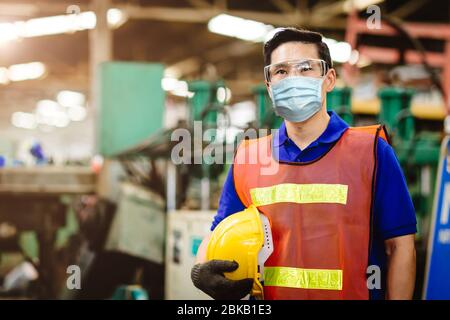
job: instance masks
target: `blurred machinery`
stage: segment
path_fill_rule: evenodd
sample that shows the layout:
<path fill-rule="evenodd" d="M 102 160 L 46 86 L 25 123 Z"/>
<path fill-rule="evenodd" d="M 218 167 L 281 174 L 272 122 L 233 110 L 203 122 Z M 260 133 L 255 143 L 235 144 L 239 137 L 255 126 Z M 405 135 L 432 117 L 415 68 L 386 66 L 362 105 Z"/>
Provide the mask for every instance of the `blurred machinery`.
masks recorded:
<path fill-rule="evenodd" d="M 346 40 L 356 52 L 358 57 L 363 57 L 375 63 L 398 65 L 405 65 L 410 64 L 421 65 L 428 77 L 428 90 L 435 88 L 439 91 L 443 98 L 442 110 L 450 111 L 450 28 L 449 24 L 407 23 L 387 15 L 382 15 L 378 28 L 370 27 L 366 20 L 358 18 L 356 11 L 352 11 L 347 18 Z M 435 127 L 431 130 L 425 126 L 421 126 L 421 120 L 416 117 L 412 111 L 411 102 L 414 94 L 412 90 L 397 87 L 381 89 L 377 94 L 381 101 L 379 116 L 379 121 L 387 126 L 392 137 L 392 144 L 405 173 L 411 195 L 413 199 L 419 223 L 419 229 L 418 238 L 426 237 L 433 199 L 440 145 L 442 138 L 442 125 Z M 381 35 L 402 38 L 402 44 L 396 48 L 383 48 L 363 41 L 361 35 Z M 345 82 L 353 86 L 357 81 L 358 75 L 357 62 L 347 63 L 343 66 L 343 75 Z M 443 43 L 443 52 L 434 52 L 426 51 L 420 39 L 432 39 Z M 437 72 L 438 67 L 442 70 L 440 78 Z"/>
<path fill-rule="evenodd" d="M 256 109 L 257 116 L 256 125 L 259 128 L 278 128 L 281 124 L 283 120 L 282 118 L 276 115 L 272 106 L 272 102 L 267 92 L 267 88 L 263 83 L 253 88 L 253 92 L 255 96 L 255 100 L 257 108 Z"/>
<path fill-rule="evenodd" d="M 1 252 L 4 253 L 13 250 L 22 250 L 28 255 L 26 245 L 37 246 L 37 260 L 32 262 L 37 266 L 38 274 L 36 296 L 40 298 L 56 298 L 60 289 L 55 278 L 57 261 L 56 246 L 58 231 L 67 224 L 70 201 L 63 201 L 63 195 L 75 196 L 81 194 L 90 194 L 95 192 L 96 186 L 96 177 L 93 171 L 88 167 L 52 167 L 45 166 L 33 168 L 3 168 L 0 172 L 0 221 L 13 227 L 15 231 L 13 232 L 14 246 L 9 245 L 0 237 Z M 20 237 L 25 233 L 31 233 L 32 237 Z M 32 261 L 36 257 L 29 256 Z M 22 240 L 27 239 L 24 244 Z"/>
<path fill-rule="evenodd" d="M 195 262 L 197 251 L 202 240 L 209 232 L 212 221 L 216 211 L 200 211 L 190 210 L 180 211 L 169 212 L 168 217 L 168 224 L 166 244 L 166 271 L 165 298 L 170 300 L 199 299 L 211 299 L 205 294 L 193 286 L 190 277 L 190 271 Z"/>
<path fill-rule="evenodd" d="M 411 112 L 411 102 L 414 91 L 407 89 L 390 87 L 380 90 L 379 95 L 381 102 L 381 108 L 379 116 L 379 121 L 387 126 L 388 130 L 391 134 L 392 144 L 405 174 L 411 196 L 413 200 L 418 220 L 419 238 L 426 236 L 428 220 L 431 213 L 434 194 L 435 181 L 439 157 L 440 143 L 442 139 L 442 133 L 438 131 L 420 130 L 418 123 L 418 119 L 413 116 Z"/>
<path fill-rule="evenodd" d="M 354 122 L 354 117 L 352 111 L 351 96 L 352 92 L 351 88 L 347 87 L 335 87 L 333 91 L 327 93 L 327 109 L 336 112 L 348 125 L 352 126 Z"/>
<path fill-rule="evenodd" d="M 99 196 L 118 204 L 104 248 L 108 252 L 118 253 L 137 258 L 153 266 L 151 274 L 143 275 L 148 279 L 146 288 L 150 299 L 160 299 L 165 271 L 166 298 L 205 298 L 190 282 L 190 272 L 199 243 L 210 227 L 214 211 L 208 211 L 214 202 L 213 192 L 219 187 L 216 179 L 224 170 L 224 162 L 212 161 L 223 156 L 223 148 L 213 148 L 226 144 L 226 139 L 219 138 L 216 131 L 220 118 L 222 126 L 227 126 L 228 120 L 225 105 L 227 91 L 222 81 L 194 81 L 187 84 L 191 96 L 186 100 L 187 118 L 175 124 L 177 128 L 167 128 L 163 126 L 164 92 L 161 87 L 162 68 L 155 64 L 130 64 L 113 62 L 104 64 L 101 79 L 100 147 L 105 158 L 105 165 L 99 179 Z M 174 146 L 184 142 L 187 149 L 173 156 Z M 114 296 L 124 297 L 123 287 L 118 287 Z M 128 268 L 124 259 L 116 268 Z M 133 260 L 133 266 L 143 265 Z M 124 106 L 130 111 L 123 115 Z M 203 151 L 210 146 L 211 153 Z M 113 186 L 120 185 L 119 191 Z M 139 282 L 132 285 L 145 285 Z M 188 210 L 178 211 L 181 207 Z M 179 157 L 178 162 L 172 157 Z M 93 267 L 95 271 L 101 268 Z"/>

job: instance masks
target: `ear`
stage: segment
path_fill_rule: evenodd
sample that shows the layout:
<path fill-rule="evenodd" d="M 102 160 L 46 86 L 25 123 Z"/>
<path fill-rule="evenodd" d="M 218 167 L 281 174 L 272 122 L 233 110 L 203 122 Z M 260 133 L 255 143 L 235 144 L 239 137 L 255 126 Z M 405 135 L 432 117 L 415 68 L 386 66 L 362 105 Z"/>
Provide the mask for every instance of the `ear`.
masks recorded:
<path fill-rule="evenodd" d="M 264 82 L 266 86 L 266 88 L 270 98 L 273 99 L 272 96 L 269 83 L 266 81 Z"/>
<path fill-rule="evenodd" d="M 324 87 L 326 91 L 326 92 L 330 92 L 334 89 L 336 82 L 336 73 L 335 69 L 331 68 L 327 73 L 324 80 Z"/>

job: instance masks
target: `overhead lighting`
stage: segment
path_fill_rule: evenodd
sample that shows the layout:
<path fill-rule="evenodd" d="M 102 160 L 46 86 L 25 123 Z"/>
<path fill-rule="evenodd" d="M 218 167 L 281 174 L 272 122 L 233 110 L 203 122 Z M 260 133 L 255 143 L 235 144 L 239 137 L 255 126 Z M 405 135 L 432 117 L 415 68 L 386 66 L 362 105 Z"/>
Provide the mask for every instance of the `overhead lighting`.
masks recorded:
<path fill-rule="evenodd" d="M 356 65 L 359 59 L 360 59 L 360 55 L 358 50 L 354 49 L 356 50 L 352 50 L 352 51 L 349 58 L 348 63 L 351 65 Z"/>
<path fill-rule="evenodd" d="M 68 115 L 64 112 L 63 112 L 56 114 L 53 118 L 53 125 L 60 128 L 63 128 L 69 125 L 70 121 L 70 119 Z"/>
<path fill-rule="evenodd" d="M 263 42 L 268 33 L 275 28 L 271 25 L 267 25 L 263 23 L 252 20 L 244 19 L 239 17 L 233 16 L 226 14 L 219 14 L 211 19 L 208 23 L 208 27 L 209 31 L 219 34 L 237 38 L 248 41 L 257 42 Z"/>
<path fill-rule="evenodd" d="M 46 72 L 46 68 L 44 64 L 40 62 L 30 62 L 32 63 L 19 64 L 13 65 L 8 68 L 8 79 L 11 81 L 21 81 L 41 78 Z"/>
<path fill-rule="evenodd" d="M 65 91 L 60 91 L 57 95 L 57 101 L 60 105 L 65 107 L 82 106 L 85 104 L 86 98 L 85 100 L 85 95 L 79 92 L 74 91 L 64 90 Z"/>
<path fill-rule="evenodd" d="M 57 112 L 49 116 L 36 115 L 36 120 L 39 125 L 44 125 L 57 127 L 62 128 L 68 126 L 70 122 L 69 116 L 64 112 Z"/>
<path fill-rule="evenodd" d="M 4 85 L 9 83 L 10 81 L 9 77 L 8 76 L 8 69 L 4 67 L 0 67 L 0 84 L 4 84 Z"/>
<path fill-rule="evenodd" d="M 224 88 L 225 87 L 221 87 L 217 89 L 216 97 L 219 103 L 229 103 L 231 100 L 231 91 L 228 87 Z"/>
<path fill-rule="evenodd" d="M 50 117 L 59 112 L 63 110 L 60 105 L 56 102 L 52 100 L 46 100 L 41 100 L 37 103 L 36 108 L 36 113 L 41 116 L 48 117 Z"/>
<path fill-rule="evenodd" d="M 14 112 L 11 117 L 11 122 L 15 127 L 27 129 L 34 129 L 37 127 L 37 123 L 35 115 L 31 113 L 19 112 Z"/>
<path fill-rule="evenodd" d="M 332 60 L 340 63 L 344 63 L 349 61 L 352 55 L 352 49 L 349 43 L 345 42 L 337 41 L 333 39 L 327 38 L 324 37 L 323 40 L 327 45 L 329 47 L 330 53 Z"/>
<path fill-rule="evenodd" d="M 66 127 L 70 123 L 70 119 L 65 109 L 56 102 L 52 100 L 42 100 L 37 103 L 36 108 L 36 115 L 37 123 L 50 126 L 61 127 L 59 128 Z"/>
<path fill-rule="evenodd" d="M 351 11 L 354 7 L 355 10 L 362 10 L 372 5 L 374 5 L 385 1 L 383 0 L 347 0 L 343 2 L 344 13 L 345 12 L 347 12 Z"/>
<path fill-rule="evenodd" d="M 211 32 L 254 42 L 264 42 L 272 38 L 274 34 L 278 32 L 281 28 L 275 28 L 271 25 L 266 24 L 252 20 L 245 19 L 225 14 L 221 14 L 214 17 L 208 22 L 208 28 Z M 351 51 L 351 46 L 346 42 L 339 42 L 333 39 L 329 39 L 324 37 L 323 40 L 329 46 L 331 57 L 334 61 L 342 63 L 346 62 L 350 59 Z"/>
<path fill-rule="evenodd" d="M 86 110 L 87 109 L 81 106 L 72 106 L 67 110 L 67 114 L 70 120 L 73 121 L 81 121 L 85 119 L 87 114 Z"/>
<path fill-rule="evenodd" d="M 162 89 L 174 95 L 182 97 L 191 97 L 195 94 L 188 90 L 188 83 L 185 81 L 179 80 L 175 78 L 167 77 L 166 77 L 162 79 L 161 83 Z"/>
<path fill-rule="evenodd" d="M 31 19 L 25 22 L 16 22 L 15 24 L 20 31 L 19 35 L 22 37 L 32 37 L 50 35 L 68 33 L 95 28 L 96 22 L 96 15 L 92 12 L 84 12 L 77 14 L 53 16 L 40 18 Z"/>
<path fill-rule="evenodd" d="M 42 131 L 49 132 L 55 127 L 62 128 L 67 127 L 71 121 L 81 121 L 85 119 L 87 115 L 87 111 L 85 107 L 77 104 L 85 104 L 85 98 L 83 94 L 73 91 L 64 90 L 57 95 L 58 100 L 66 104 L 66 106 L 63 106 L 59 103 L 55 101 L 47 99 L 38 101 L 35 108 L 34 113 L 16 112 L 11 116 L 11 122 L 16 127 L 30 129 L 34 129 L 38 128 Z"/>
<path fill-rule="evenodd" d="M 13 24 L 15 23 L 0 23 L 0 43 L 9 42 L 7 41 L 15 40 L 19 38 L 18 32 L 19 32 L 18 28 Z"/>
<path fill-rule="evenodd" d="M 115 8 L 112 8 L 107 11 L 107 19 L 109 26 L 114 27 L 116 28 L 120 26 L 124 23 L 126 22 L 127 18 L 123 11 L 119 9 Z"/>
<path fill-rule="evenodd" d="M 0 67 L 0 84 L 6 85 L 10 83 L 10 82 L 38 79 L 44 76 L 46 72 L 46 67 L 43 63 L 39 62 L 32 62 L 28 63 L 12 65 L 9 67 Z"/>
<path fill-rule="evenodd" d="M 162 79 L 161 83 L 162 89 L 166 91 L 170 91 L 176 89 L 178 85 L 179 80 L 175 78 L 167 77 L 166 77 Z"/>
<path fill-rule="evenodd" d="M 96 14 L 92 11 L 88 11 L 75 14 L 63 15 L 35 18 L 25 21 L 21 21 L 5 23 L 0 23 L 0 43 L 18 39 L 51 35 L 69 33 L 85 30 L 94 29 L 97 22 Z M 120 10 L 116 8 L 112 8 L 107 11 L 107 20 L 110 27 L 116 28 L 123 24 L 126 20 L 125 14 Z"/>

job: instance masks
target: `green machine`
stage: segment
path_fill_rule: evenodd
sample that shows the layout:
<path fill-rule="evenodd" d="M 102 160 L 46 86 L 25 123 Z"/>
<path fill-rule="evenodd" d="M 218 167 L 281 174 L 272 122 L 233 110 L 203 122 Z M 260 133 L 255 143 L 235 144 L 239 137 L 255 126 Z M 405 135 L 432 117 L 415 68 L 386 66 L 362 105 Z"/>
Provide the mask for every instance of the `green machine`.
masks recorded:
<path fill-rule="evenodd" d="M 217 116 L 218 112 L 223 112 L 226 99 L 225 96 L 222 102 L 218 100 L 217 95 L 218 90 L 222 88 L 226 92 L 224 81 L 211 82 L 200 80 L 193 81 L 188 84 L 189 91 L 194 93 L 193 95 L 188 101 L 190 113 L 189 120 L 191 126 L 194 121 L 202 121 L 203 127 L 217 127 Z"/>
<path fill-rule="evenodd" d="M 329 111 L 333 111 L 337 113 L 349 126 L 353 125 L 354 120 L 353 115 L 351 111 L 351 97 L 352 91 L 350 87 L 343 87 L 341 88 L 335 87 L 332 91 L 327 93 L 327 108 Z"/>
<path fill-rule="evenodd" d="M 379 121 L 387 126 L 391 139 L 392 145 L 396 152 L 399 161 L 405 174 L 411 196 L 413 200 L 418 220 L 419 238 L 424 235 L 422 230 L 424 222 L 430 215 L 434 196 L 435 179 L 438 165 L 441 136 L 441 132 L 425 131 L 417 131 L 417 121 L 411 113 L 411 101 L 414 94 L 413 90 L 395 87 L 387 87 L 379 90 L 378 95 L 381 100 L 381 107 L 379 115 Z"/>
<path fill-rule="evenodd" d="M 225 107 L 228 100 L 226 96 L 227 90 L 224 81 L 221 80 L 212 82 L 201 80 L 188 82 L 188 90 L 194 94 L 188 99 L 189 117 L 187 126 L 190 130 L 198 130 L 198 123 L 201 123 L 202 136 L 207 133 L 210 135 L 206 138 L 213 144 L 219 143 L 226 144 L 226 141 L 218 142 L 216 139 L 216 130 L 209 130 L 218 128 L 218 115 L 222 114 L 225 118 L 227 114 Z M 189 168 L 189 174 L 192 175 L 191 186 L 188 190 L 188 194 L 193 191 L 192 198 L 200 198 L 201 203 L 200 208 L 205 211 L 211 207 L 211 191 L 218 182 L 213 177 L 218 177 L 224 170 L 224 165 L 215 163 L 212 158 L 208 156 L 204 153 L 200 153 L 203 157 L 202 161 L 197 161 L 200 159 L 194 159 L 194 165 Z M 203 152 L 208 143 L 201 141 Z M 194 154 L 194 158 L 198 157 L 195 149 Z M 196 137 L 195 131 L 192 137 Z M 220 97 L 219 91 L 223 95 Z M 194 143 L 194 147 L 199 144 Z M 200 191 L 200 195 L 196 194 Z"/>
<path fill-rule="evenodd" d="M 255 95 L 257 110 L 257 128 L 267 128 L 274 129 L 278 128 L 281 124 L 283 120 L 282 118 L 275 114 L 274 110 L 272 106 L 272 102 L 267 92 L 267 88 L 263 83 L 253 88 L 253 94 Z"/>
<path fill-rule="evenodd" d="M 140 143 L 150 136 L 163 129 L 163 115 L 165 103 L 165 93 L 161 86 L 161 82 L 164 72 L 164 65 L 156 63 L 112 62 L 104 62 L 100 67 L 99 89 L 100 111 L 98 119 L 98 145 L 100 153 L 107 157 L 114 156 Z"/>

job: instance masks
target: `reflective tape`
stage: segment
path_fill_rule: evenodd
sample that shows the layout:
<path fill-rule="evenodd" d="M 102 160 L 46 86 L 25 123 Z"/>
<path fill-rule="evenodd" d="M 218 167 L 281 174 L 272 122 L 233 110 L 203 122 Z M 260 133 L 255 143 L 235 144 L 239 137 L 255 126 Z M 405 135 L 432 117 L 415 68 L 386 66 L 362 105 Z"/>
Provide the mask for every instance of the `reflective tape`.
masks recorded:
<path fill-rule="evenodd" d="M 307 269 L 287 267 L 264 267 L 264 286 L 272 286 L 296 288 L 309 289 L 336 290 L 342 290 L 343 274 L 343 270 L 323 269 Z"/>
<path fill-rule="evenodd" d="M 250 190 L 252 201 L 255 206 L 260 206 L 283 202 L 302 203 L 329 203 L 346 204 L 347 202 L 348 185 L 336 184 L 295 184 L 288 183 L 284 184 L 279 184 L 268 187 L 254 188 Z"/>

